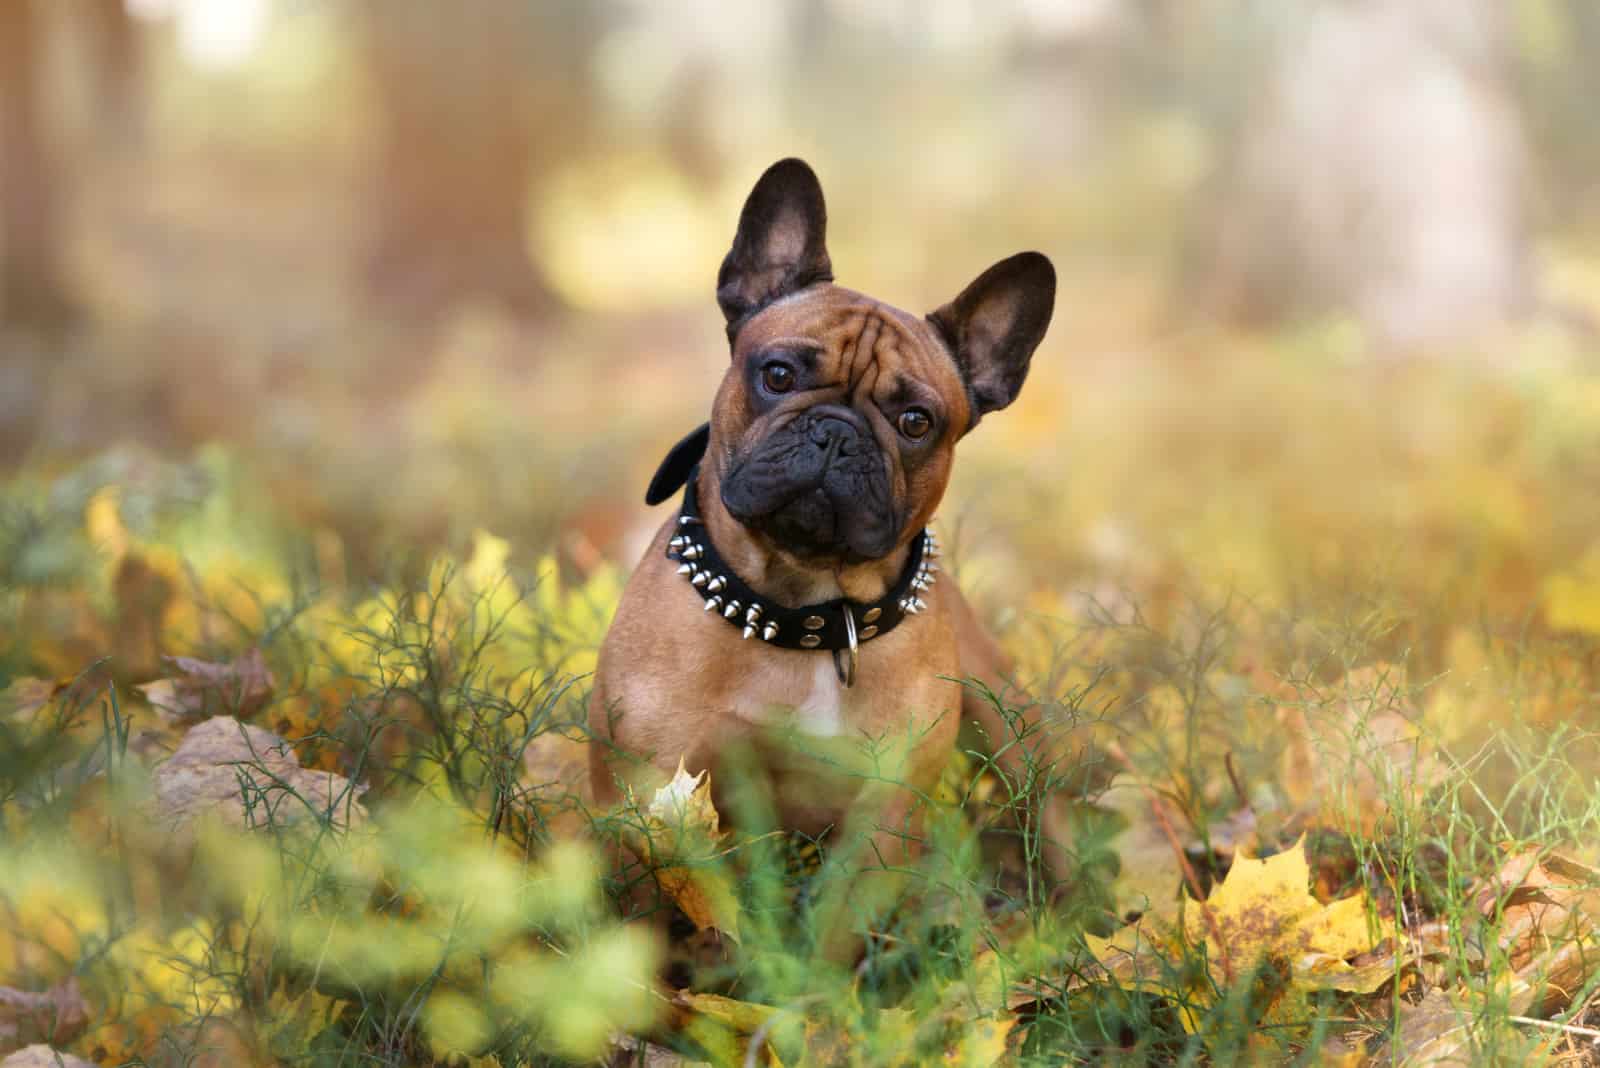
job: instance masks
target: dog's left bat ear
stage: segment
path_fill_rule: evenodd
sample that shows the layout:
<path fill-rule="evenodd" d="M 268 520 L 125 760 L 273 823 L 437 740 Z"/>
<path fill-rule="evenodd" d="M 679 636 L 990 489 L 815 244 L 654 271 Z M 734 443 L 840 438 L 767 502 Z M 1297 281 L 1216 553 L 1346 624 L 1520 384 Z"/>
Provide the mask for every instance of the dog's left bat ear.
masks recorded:
<path fill-rule="evenodd" d="M 1048 258 L 1037 252 L 1021 252 L 990 267 L 949 303 L 927 316 L 946 342 L 976 402 L 973 423 L 980 415 L 1007 407 L 1019 393 L 1028 372 L 1034 350 L 1042 340 L 1052 318 L 1056 287 L 1056 273 Z"/>
<path fill-rule="evenodd" d="M 645 500 L 647 505 L 654 506 L 667 500 L 686 484 L 693 471 L 705 454 L 709 442 L 710 424 L 706 422 L 674 445 L 659 466 L 648 487 Z"/>
<path fill-rule="evenodd" d="M 832 267 L 825 244 L 826 210 L 820 182 L 808 164 L 794 157 L 774 163 L 759 179 L 745 203 L 731 249 L 721 265 L 717 281 L 717 299 L 732 332 L 745 319 L 777 299 L 816 283 L 832 281 Z"/>

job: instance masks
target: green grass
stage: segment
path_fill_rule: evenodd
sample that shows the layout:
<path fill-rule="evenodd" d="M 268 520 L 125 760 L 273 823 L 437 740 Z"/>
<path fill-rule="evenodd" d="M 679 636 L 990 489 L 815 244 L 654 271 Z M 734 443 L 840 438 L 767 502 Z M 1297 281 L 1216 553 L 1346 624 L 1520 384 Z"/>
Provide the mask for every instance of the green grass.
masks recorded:
<path fill-rule="evenodd" d="M 1207 411 L 1185 412 L 1148 434 L 1112 433 L 1117 417 L 1164 404 L 1143 378 L 1108 388 L 1108 411 L 977 449 L 962 474 L 983 486 L 1005 471 L 1018 491 L 995 500 L 960 482 L 947 515 L 958 575 L 990 613 L 1026 688 L 1076 744 L 1012 782 L 971 730 L 924 806 L 923 848 L 915 862 L 857 883 L 847 840 L 802 841 L 771 824 L 757 774 L 722 820 L 738 830 L 679 859 L 694 878 L 734 888 L 738 939 L 621 917 L 664 908 L 649 872 L 618 877 L 607 860 L 616 841 L 662 831 L 644 796 L 611 813 L 585 804 L 582 725 L 589 670 L 623 577 L 619 569 L 481 536 L 458 552 L 419 540 L 377 566 L 273 497 L 250 465 L 223 449 L 153 466 L 121 454 L 14 473 L 0 498 L 0 984 L 38 991 L 75 977 L 87 1001 L 89 1025 L 60 1044 L 105 1064 L 539 1064 L 589 1060 L 625 1033 L 712 1063 L 987 1063 L 1001 1048 L 1014 1063 L 1403 1063 L 1428 1034 L 1455 1035 L 1473 1063 L 1546 1062 L 1584 1053 L 1584 1035 L 1527 1022 L 1593 1026 L 1600 968 L 1569 966 L 1558 993 L 1515 985 L 1565 945 L 1595 953 L 1586 928 L 1515 934 L 1537 893 L 1489 881 L 1514 853 L 1537 848 L 1582 885 L 1571 913 L 1593 924 L 1600 805 L 1597 643 L 1583 612 L 1599 593 L 1582 524 L 1593 430 L 1556 393 L 1585 384 L 1563 378 L 1487 383 L 1432 370 L 1394 387 L 1436 425 L 1430 440 L 1355 403 L 1364 385 L 1257 368 Z M 1392 973 L 1364 994 L 1308 987 L 1275 958 L 1223 968 L 1202 939 L 1169 948 L 1161 980 L 1120 981 L 1102 969 L 1093 941 L 1222 886 L 1238 855 L 1278 855 L 1303 841 L 1319 904 L 1363 894 L 1373 959 Z M 276 687 L 250 722 L 287 738 L 299 763 L 356 784 L 325 805 L 255 757 L 237 767 L 252 829 L 172 833 L 150 815 L 156 769 L 192 723 L 167 721 L 137 686 L 171 672 L 161 654 L 221 660 L 261 647 Z M 864 903 L 865 957 L 846 968 L 818 950 L 829 908 Z M 1071 482 L 1037 458 L 1045 448 L 1083 455 L 1091 439 L 1115 457 Z M 1049 872 L 1040 836 L 1044 804 L 1060 806 L 1067 863 Z M 1450 390 L 1485 416 L 1480 427 L 1443 420 L 1434 398 Z M 1392 458 L 1330 482 L 1340 451 Z M 1295 421 L 1339 427 L 1320 442 L 1290 432 Z M 231 712 L 226 686 L 208 694 L 205 714 Z M 1454 1007 L 1435 1019 L 1415 1007 L 1430 993 Z"/>

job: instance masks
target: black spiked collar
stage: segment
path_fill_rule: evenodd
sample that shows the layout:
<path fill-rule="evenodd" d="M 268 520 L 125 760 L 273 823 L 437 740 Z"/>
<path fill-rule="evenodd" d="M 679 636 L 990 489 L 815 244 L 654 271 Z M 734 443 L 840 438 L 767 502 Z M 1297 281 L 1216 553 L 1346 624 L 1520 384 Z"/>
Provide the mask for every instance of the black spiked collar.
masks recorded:
<path fill-rule="evenodd" d="M 759 640 L 786 649 L 831 651 L 842 682 L 848 686 L 854 682 L 857 647 L 893 630 L 907 617 L 927 608 L 921 595 L 934 584 L 939 549 L 935 535 L 926 528 L 912 540 L 906 566 L 892 587 L 879 600 L 865 604 L 845 597 L 798 607 L 783 606 L 757 593 L 730 568 L 714 547 L 701 516 L 697 498 L 697 467 L 688 471 L 682 507 L 665 555 L 679 563 L 678 572 L 701 599 L 707 612 L 715 612 L 740 631 L 745 640 Z"/>

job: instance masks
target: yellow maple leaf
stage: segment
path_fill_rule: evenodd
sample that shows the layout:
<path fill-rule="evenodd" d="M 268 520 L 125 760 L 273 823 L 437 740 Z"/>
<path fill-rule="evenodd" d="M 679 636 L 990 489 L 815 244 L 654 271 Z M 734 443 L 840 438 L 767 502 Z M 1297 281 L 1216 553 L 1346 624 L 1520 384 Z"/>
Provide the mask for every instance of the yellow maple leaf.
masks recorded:
<path fill-rule="evenodd" d="M 681 757 L 672 780 L 657 790 L 643 812 L 642 827 L 634 833 L 634 848 L 655 867 L 655 877 L 664 891 L 699 929 L 714 928 L 736 939 L 739 935 L 740 908 L 728 873 L 716 863 L 721 837 L 720 818 L 712 799 L 710 777 L 706 770 L 690 776 Z"/>
<path fill-rule="evenodd" d="M 1370 993 L 1392 975 L 1392 964 L 1378 968 L 1353 966 L 1351 959 L 1373 948 L 1377 939 L 1368 918 L 1371 912 L 1364 893 L 1323 905 L 1309 893 L 1311 875 L 1302 839 L 1289 849 L 1265 860 L 1238 854 L 1226 877 L 1202 903 L 1186 896 L 1178 908 L 1154 912 L 1104 938 L 1087 935 L 1088 946 L 1106 973 L 1124 982 L 1175 996 L 1184 1006 L 1184 1022 L 1192 1031 L 1199 1024 L 1195 1009 L 1210 1005 L 1221 991 L 1254 977 L 1265 963 L 1276 965 L 1300 989 L 1326 988 Z"/>

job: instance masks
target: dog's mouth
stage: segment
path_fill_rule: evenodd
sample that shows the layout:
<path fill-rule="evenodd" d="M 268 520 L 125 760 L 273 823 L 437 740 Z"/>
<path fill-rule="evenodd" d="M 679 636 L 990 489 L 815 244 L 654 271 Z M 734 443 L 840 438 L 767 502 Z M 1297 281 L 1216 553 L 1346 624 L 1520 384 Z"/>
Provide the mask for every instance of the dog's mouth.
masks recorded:
<path fill-rule="evenodd" d="M 785 425 L 736 461 L 721 485 L 722 502 L 737 521 L 763 534 L 788 551 L 805 558 L 827 558 L 855 562 L 880 559 L 894 550 L 900 527 L 890 492 L 887 465 L 876 443 L 858 415 L 846 408 L 831 405 L 815 408 Z"/>

